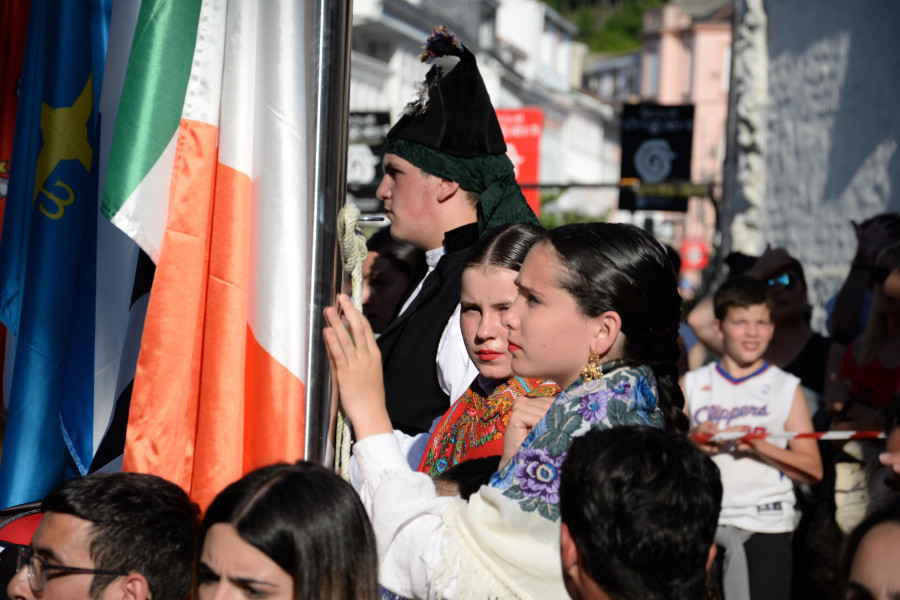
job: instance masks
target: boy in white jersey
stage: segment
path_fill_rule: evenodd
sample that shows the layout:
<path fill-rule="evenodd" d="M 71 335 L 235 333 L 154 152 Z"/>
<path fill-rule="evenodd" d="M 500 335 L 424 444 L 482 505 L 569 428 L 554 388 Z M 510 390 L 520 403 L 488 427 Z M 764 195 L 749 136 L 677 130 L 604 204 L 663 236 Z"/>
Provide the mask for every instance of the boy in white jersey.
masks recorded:
<path fill-rule="evenodd" d="M 812 484 L 821 480 L 823 469 L 816 442 L 812 439 L 779 440 L 763 438 L 725 442 L 702 442 L 699 446 L 709 454 L 720 469 L 724 492 L 716 540 L 724 549 L 723 574 L 725 600 L 790 598 L 791 534 L 796 525 L 793 482 Z M 725 282 L 714 295 L 715 327 L 724 349 L 721 361 L 687 373 L 681 381 L 686 400 L 685 409 L 692 421 L 692 434 L 703 440 L 722 432 L 745 431 L 759 433 L 812 432 L 813 426 L 799 379 L 764 361 L 762 357 L 775 330 L 771 317 L 772 300 L 764 283 L 754 278 L 737 277 Z"/>

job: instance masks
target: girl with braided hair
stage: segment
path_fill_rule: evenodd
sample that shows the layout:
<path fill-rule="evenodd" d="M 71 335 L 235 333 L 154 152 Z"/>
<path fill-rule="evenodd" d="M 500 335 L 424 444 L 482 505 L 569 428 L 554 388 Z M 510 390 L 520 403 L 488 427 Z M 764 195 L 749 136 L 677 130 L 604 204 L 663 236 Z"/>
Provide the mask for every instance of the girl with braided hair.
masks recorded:
<path fill-rule="evenodd" d="M 381 391 L 380 355 L 367 322 L 344 296 L 339 299 L 349 331 L 335 308 L 326 309 L 325 341 L 340 387 L 341 401 L 359 440 L 354 450 L 362 478 L 361 496 L 372 520 L 379 546 L 381 585 L 407 598 L 558 598 L 566 596 L 559 560 L 559 471 L 570 442 L 590 430 L 632 425 L 646 425 L 687 433 L 688 421 L 682 410 L 684 399 L 677 382 L 679 301 L 675 276 L 662 246 L 650 234 L 627 224 L 591 223 L 564 226 L 550 231 L 529 251 L 516 279 L 519 294 L 500 320 L 507 329 L 513 371 L 519 376 L 554 380 L 562 390 L 543 416 L 533 420 L 512 418 L 504 439 L 504 461 L 489 483 L 465 501 L 455 497 L 437 497 L 432 479 L 409 468 L 394 438 Z"/>

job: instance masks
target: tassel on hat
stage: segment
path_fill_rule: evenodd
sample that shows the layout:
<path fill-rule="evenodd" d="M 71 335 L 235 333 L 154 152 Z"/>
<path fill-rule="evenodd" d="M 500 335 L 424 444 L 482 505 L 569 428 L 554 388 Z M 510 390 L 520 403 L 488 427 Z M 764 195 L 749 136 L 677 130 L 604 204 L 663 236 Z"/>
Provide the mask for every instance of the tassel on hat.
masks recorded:
<path fill-rule="evenodd" d="M 419 90 L 416 100 L 407 105 L 401 118 L 387 134 L 388 139 L 395 138 L 417 143 L 458 158 L 472 158 L 506 153 L 506 147 L 499 124 L 474 56 L 446 26 L 437 26 L 424 44 L 420 59 L 432 65 Z"/>
<path fill-rule="evenodd" d="M 430 63 L 436 58 L 447 56 L 453 56 L 460 57 L 465 54 L 471 54 L 461 43 L 447 26 L 435 26 L 432 31 L 432 35 L 424 42 L 423 47 L 424 51 L 419 57 L 422 62 Z"/>

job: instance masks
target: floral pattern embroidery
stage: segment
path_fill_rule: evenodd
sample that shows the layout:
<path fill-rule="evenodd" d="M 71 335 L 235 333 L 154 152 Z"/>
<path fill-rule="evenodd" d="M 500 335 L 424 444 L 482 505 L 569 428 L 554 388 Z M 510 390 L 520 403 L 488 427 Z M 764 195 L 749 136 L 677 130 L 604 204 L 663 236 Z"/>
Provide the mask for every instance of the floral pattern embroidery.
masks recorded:
<path fill-rule="evenodd" d="M 559 503 L 559 473 L 565 454 L 558 456 L 554 456 L 541 449 L 528 449 L 523 452 L 522 460 L 515 470 L 515 477 L 519 479 L 522 493 L 525 497 L 539 497 L 543 502 L 552 503 Z"/>
<path fill-rule="evenodd" d="M 606 419 L 608 402 L 613 398 L 620 400 L 627 400 L 631 387 L 630 382 L 624 381 L 611 388 L 589 393 L 582 397 L 578 409 L 579 414 L 588 422 L 593 423 Z"/>
<path fill-rule="evenodd" d="M 435 428 L 419 466 L 419 470 L 435 477 L 447 469 L 467 459 L 502 454 L 503 438 L 515 398 L 526 396 L 539 397 L 559 394 L 559 387 L 550 381 L 523 378 L 514 376 L 496 388 L 490 395 L 486 395 L 476 380 L 442 418 Z"/>
<path fill-rule="evenodd" d="M 633 367 L 617 361 L 602 366 L 605 375 L 602 379 L 585 382 L 580 379 L 559 394 L 545 416 L 532 430 L 526 438 L 520 450 L 491 480 L 491 486 L 503 491 L 503 495 L 517 501 L 522 511 L 534 512 L 551 521 L 559 520 L 559 472 L 572 439 L 582 435 L 592 428 L 607 428 L 623 425 L 647 425 L 663 427 L 664 419 L 657 400 L 656 381 L 651 368 L 646 366 Z"/>

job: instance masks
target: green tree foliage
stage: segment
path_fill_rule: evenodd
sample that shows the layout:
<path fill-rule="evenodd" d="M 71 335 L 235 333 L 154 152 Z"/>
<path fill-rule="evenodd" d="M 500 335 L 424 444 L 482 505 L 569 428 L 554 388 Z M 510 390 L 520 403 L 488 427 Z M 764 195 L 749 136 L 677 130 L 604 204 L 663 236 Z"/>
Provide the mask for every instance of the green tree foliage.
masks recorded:
<path fill-rule="evenodd" d="M 583 223 L 601 221 L 608 221 L 610 216 L 610 211 L 607 211 L 603 214 L 599 216 L 588 216 L 575 211 L 567 211 L 559 212 L 542 210 L 542 214 L 539 218 L 540 224 L 546 229 L 552 229 L 559 226 L 574 223 Z M 560 189 L 550 188 L 541 190 L 541 203 L 542 207 L 546 206 L 554 202 L 563 194 L 564 190 Z"/>
<path fill-rule="evenodd" d="M 593 52 L 606 53 L 619 53 L 634 50 L 640 47 L 642 42 L 640 35 L 644 11 L 663 6 L 665 0 L 544 0 L 547 4 L 578 27 L 580 41 L 587 43 Z"/>

